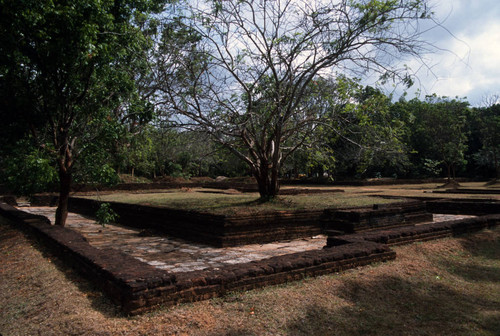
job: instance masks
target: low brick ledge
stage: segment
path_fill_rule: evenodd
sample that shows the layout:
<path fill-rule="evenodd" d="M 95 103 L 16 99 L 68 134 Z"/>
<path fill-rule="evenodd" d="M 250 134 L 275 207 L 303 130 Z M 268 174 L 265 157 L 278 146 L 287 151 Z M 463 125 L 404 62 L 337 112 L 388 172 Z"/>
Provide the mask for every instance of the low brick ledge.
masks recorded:
<path fill-rule="evenodd" d="M 182 302 L 190 302 L 207 299 L 223 295 L 229 291 L 245 290 L 297 280 L 305 277 L 326 274 L 373 263 L 395 259 L 396 254 L 386 246 L 375 242 L 363 241 L 339 247 L 284 255 L 244 264 L 229 265 L 218 269 L 177 273 L 171 273 L 153 267 L 115 249 L 98 249 L 90 245 L 81 234 L 70 229 L 51 225 L 47 217 L 26 213 L 6 204 L 0 203 L 0 214 L 14 222 L 46 244 L 54 253 L 89 279 L 111 298 L 113 302 L 121 307 L 123 312 L 133 315 L 151 310 L 158 305 L 171 305 Z"/>
<path fill-rule="evenodd" d="M 495 214 L 500 214 L 500 201 L 488 199 L 439 199 L 437 200 L 428 200 L 426 203 L 427 211 L 432 213 L 449 214 L 453 214 L 472 215 L 481 216 Z"/>
<path fill-rule="evenodd" d="M 392 246 L 412 243 L 419 241 L 424 241 L 479 231 L 487 228 L 491 228 L 500 224 L 500 214 L 491 214 L 477 217 L 441 222 L 419 225 L 412 225 L 361 233 L 345 235 L 339 235 L 335 232 L 327 238 L 327 246 L 331 247 L 363 241 L 370 241 Z"/>

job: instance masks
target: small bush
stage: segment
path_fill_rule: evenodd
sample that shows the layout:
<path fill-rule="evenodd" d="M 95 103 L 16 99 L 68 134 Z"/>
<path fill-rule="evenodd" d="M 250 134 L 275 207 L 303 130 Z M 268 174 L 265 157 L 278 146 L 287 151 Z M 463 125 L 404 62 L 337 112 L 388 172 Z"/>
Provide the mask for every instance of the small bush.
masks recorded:
<path fill-rule="evenodd" d="M 112 210 L 110 203 L 101 203 L 100 207 L 97 211 L 96 214 L 97 222 L 104 226 L 105 225 L 116 221 L 119 217 L 117 213 Z"/>

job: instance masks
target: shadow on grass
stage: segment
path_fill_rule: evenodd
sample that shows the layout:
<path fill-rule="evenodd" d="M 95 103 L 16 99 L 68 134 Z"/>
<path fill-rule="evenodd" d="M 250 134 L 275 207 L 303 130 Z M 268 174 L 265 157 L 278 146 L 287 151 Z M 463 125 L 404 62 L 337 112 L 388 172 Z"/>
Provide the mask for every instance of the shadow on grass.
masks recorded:
<path fill-rule="evenodd" d="M 481 315 L 481 311 L 498 311 L 498 303 L 469 293 L 462 293 L 453 289 L 450 285 L 441 284 L 434 281 L 428 284 L 408 281 L 397 277 L 387 277 L 383 276 L 372 282 L 367 287 L 366 282 L 355 280 L 347 281 L 340 291 L 343 299 L 347 301 L 348 305 L 338 309 L 329 309 L 325 306 L 315 305 L 304 305 L 304 313 L 294 318 L 286 327 L 286 334 L 293 335 L 445 335 L 468 335 L 473 334 L 480 330 L 484 335 L 495 335 L 498 330 L 498 313 L 493 316 L 487 316 Z"/>
<path fill-rule="evenodd" d="M 52 262 L 61 273 L 63 273 L 66 279 L 76 285 L 79 291 L 83 293 L 89 300 L 92 308 L 101 313 L 106 317 L 110 318 L 123 317 L 128 316 L 121 311 L 120 308 L 111 301 L 102 290 L 87 279 L 85 275 L 79 273 L 79 271 L 66 264 L 57 257 L 52 254 L 52 252 L 46 250 L 42 250 L 42 254 L 47 257 L 52 256 Z"/>
<path fill-rule="evenodd" d="M 461 245 L 472 255 L 478 257 L 495 260 L 500 260 L 500 249 L 497 247 L 500 246 L 500 227 L 497 226 L 489 230 L 485 230 L 468 236 L 464 236 L 464 239 L 461 240 Z"/>
<path fill-rule="evenodd" d="M 451 273 L 460 277 L 467 281 L 497 282 L 500 283 L 500 264 L 497 263 L 500 261 L 500 228 L 495 228 L 492 230 L 487 230 L 467 236 L 464 236 L 460 241 L 466 253 L 459 255 L 455 258 L 446 260 L 439 261 L 443 268 Z"/>
<path fill-rule="evenodd" d="M 449 272 L 454 274 L 468 281 L 498 282 L 500 283 L 500 268 L 492 266 L 487 266 L 471 265 L 455 263 L 443 263 L 443 265 Z"/>
<path fill-rule="evenodd" d="M 496 335 L 500 334 L 500 312 L 499 314 L 497 310 L 497 313 L 484 319 L 483 325 L 484 325 L 485 330 L 490 330 L 497 333 L 496 334 Z"/>

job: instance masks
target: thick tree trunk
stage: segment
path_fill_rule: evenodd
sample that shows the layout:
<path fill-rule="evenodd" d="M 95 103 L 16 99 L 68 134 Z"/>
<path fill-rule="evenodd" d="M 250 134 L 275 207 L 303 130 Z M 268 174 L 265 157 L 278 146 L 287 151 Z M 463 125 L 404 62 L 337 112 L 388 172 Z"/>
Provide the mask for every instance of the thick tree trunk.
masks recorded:
<path fill-rule="evenodd" d="M 500 179 L 500 166 L 498 161 L 498 157 L 496 151 L 494 151 L 493 154 L 494 159 L 495 173 L 495 180 L 496 180 Z"/>
<path fill-rule="evenodd" d="M 68 204 L 70 192 L 71 180 L 71 173 L 60 169 L 59 175 L 60 181 L 59 202 L 58 207 L 56 211 L 55 221 L 55 225 L 61 226 L 65 226 L 68 214 Z"/>
<path fill-rule="evenodd" d="M 55 225 L 61 226 L 65 226 L 68 213 L 68 203 L 72 176 L 71 174 L 73 162 L 73 158 L 72 149 L 69 140 L 67 131 L 63 131 L 58 136 L 54 143 L 59 148 L 58 163 L 60 184 L 59 197 L 59 202 L 55 217 Z"/>
<path fill-rule="evenodd" d="M 257 182 L 260 196 L 261 200 L 265 201 L 270 200 L 277 196 L 280 188 L 279 183 L 278 177 L 279 173 L 277 168 L 271 167 L 270 169 L 266 167 L 262 167 L 258 171 L 254 172 L 254 176 Z"/>

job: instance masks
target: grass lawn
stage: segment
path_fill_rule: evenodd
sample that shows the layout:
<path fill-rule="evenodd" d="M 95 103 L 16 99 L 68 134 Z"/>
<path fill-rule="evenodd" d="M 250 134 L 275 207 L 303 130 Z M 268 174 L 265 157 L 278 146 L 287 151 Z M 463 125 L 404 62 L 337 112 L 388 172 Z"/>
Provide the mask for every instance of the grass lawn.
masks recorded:
<path fill-rule="evenodd" d="M 258 193 L 234 193 L 200 188 L 186 191 L 170 191 L 158 193 L 129 193 L 123 192 L 104 195 L 84 196 L 86 197 L 103 201 L 111 201 L 134 204 L 141 204 L 188 210 L 192 210 L 222 214 L 262 213 L 266 212 L 286 210 L 318 209 L 363 206 L 378 204 L 384 204 L 402 201 L 402 199 L 388 199 L 376 196 L 370 196 L 355 192 L 290 195 L 280 196 L 270 202 L 260 203 Z"/>
<path fill-rule="evenodd" d="M 0 219 L 0 335 L 184 335 L 371 335 L 498 335 L 500 330 L 500 229 L 488 230 L 474 234 L 397 247 L 397 259 L 390 262 L 371 265 L 343 272 L 245 292 L 232 293 L 221 298 L 163 308 L 141 316 L 129 317 L 122 315 L 113 304 L 88 282 L 48 253 L 44 248 Z"/>
<path fill-rule="evenodd" d="M 148 205 L 229 215 L 234 214 L 260 213 L 285 210 L 340 208 L 362 206 L 370 206 L 374 204 L 385 204 L 402 201 L 404 197 L 429 198 L 457 198 L 457 194 L 431 193 L 441 185 L 434 183 L 423 184 L 394 185 L 382 186 L 341 187 L 345 192 L 338 192 L 315 194 L 283 195 L 270 202 L 262 203 L 258 201 L 259 197 L 258 193 L 239 193 L 235 191 L 226 191 L 214 189 L 198 188 L 192 189 L 137 192 L 121 192 L 95 194 L 80 196 L 99 200 Z M 500 200 L 500 195 L 476 194 L 474 195 L 459 195 L 458 198 L 482 199 L 493 199 Z M 480 183 L 462 183 L 462 188 L 484 188 L 484 182 Z M 313 189 L 339 189 L 339 187 L 311 186 L 305 186 L 302 188 Z M 301 187 L 284 186 L 283 189 L 294 188 L 300 189 Z M 383 198 L 387 196 L 395 197 L 397 198 Z"/>

